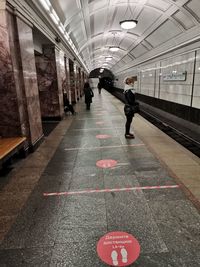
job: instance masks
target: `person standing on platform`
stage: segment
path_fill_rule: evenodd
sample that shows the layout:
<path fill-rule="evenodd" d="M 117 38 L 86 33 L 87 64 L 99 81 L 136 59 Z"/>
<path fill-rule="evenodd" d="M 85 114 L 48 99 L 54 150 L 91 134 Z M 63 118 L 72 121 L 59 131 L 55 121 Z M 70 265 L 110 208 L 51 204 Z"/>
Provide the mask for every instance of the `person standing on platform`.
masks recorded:
<path fill-rule="evenodd" d="M 130 129 L 133 117 L 134 117 L 135 96 L 134 82 L 135 81 L 134 77 L 130 77 L 126 78 L 124 82 L 125 82 L 124 93 L 125 97 L 125 101 L 124 112 L 126 117 L 125 132 L 125 138 L 131 139 L 135 138 L 134 134 L 130 133 Z"/>
<path fill-rule="evenodd" d="M 90 110 L 90 105 L 92 102 L 92 97 L 94 97 L 94 94 L 88 82 L 87 81 L 84 85 L 84 89 L 85 99 L 86 109 L 89 110 Z"/>
<path fill-rule="evenodd" d="M 100 95 L 101 93 L 102 85 L 103 84 L 99 81 L 98 85 L 97 85 L 99 93 Z"/>

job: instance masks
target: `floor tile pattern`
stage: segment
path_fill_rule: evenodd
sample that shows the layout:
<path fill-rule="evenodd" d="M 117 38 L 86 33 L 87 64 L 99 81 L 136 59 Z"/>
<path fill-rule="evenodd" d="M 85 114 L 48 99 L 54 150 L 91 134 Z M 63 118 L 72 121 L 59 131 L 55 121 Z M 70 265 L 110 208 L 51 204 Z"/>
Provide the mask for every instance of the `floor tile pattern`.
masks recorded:
<path fill-rule="evenodd" d="M 118 108 L 120 104 L 103 90 L 101 95 L 96 93 L 90 111 L 87 111 L 83 100 L 79 105 L 79 109 L 67 131 L 63 133 L 63 137 L 47 165 L 44 169 L 37 184 L 27 200 L 19 215 L 15 218 L 11 228 L 0 245 L 0 267 L 24 266 L 77 267 L 100 267 L 107 266 L 97 257 L 96 246 L 99 239 L 108 232 L 115 231 L 127 232 L 137 238 L 141 247 L 140 257 L 130 266 L 153 267 L 200 267 L 200 217 L 199 213 L 180 188 L 147 190 L 135 190 L 128 192 L 108 192 L 97 194 L 90 194 L 44 197 L 43 192 L 56 192 L 75 191 L 87 189 L 97 189 L 168 185 L 174 185 L 178 182 L 137 135 L 135 139 L 129 140 L 124 139 L 124 128 L 125 118 Z M 118 162 L 114 168 L 103 169 L 96 166 L 96 162 L 103 159 L 112 159 Z M 0 194 L 0 199 L 7 207 L 7 214 L 0 214 L 6 218 L 13 209 L 9 202 L 4 203 L 4 199 Z M 95 135 L 110 135 L 109 139 L 98 139 Z M 28 196 L 22 193 L 20 199 L 16 198 L 16 204 Z M 29 173 L 30 176 L 34 178 L 34 173 Z M 20 183 L 24 182 L 25 178 L 23 176 Z M 102 120 L 103 124 L 96 124 Z"/>

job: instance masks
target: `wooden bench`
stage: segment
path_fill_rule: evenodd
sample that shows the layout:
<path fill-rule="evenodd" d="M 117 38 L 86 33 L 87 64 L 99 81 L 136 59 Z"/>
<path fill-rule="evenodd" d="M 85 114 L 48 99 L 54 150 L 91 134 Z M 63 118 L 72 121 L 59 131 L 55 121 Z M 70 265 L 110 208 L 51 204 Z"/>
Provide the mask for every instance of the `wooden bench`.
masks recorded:
<path fill-rule="evenodd" d="M 0 168 L 2 167 L 3 163 L 4 163 L 11 157 L 18 152 L 22 150 L 23 150 L 24 143 L 26 139 L 25 137 L 14 137 L 8 138 L 0 137 Z"/>

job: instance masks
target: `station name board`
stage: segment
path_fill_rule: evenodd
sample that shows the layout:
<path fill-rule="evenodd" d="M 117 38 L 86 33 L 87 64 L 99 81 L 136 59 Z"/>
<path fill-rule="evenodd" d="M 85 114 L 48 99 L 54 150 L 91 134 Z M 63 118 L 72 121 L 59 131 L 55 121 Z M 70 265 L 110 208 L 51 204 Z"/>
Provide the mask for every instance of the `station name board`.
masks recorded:
<path fill-rule="evenodd" d="M 166 81 L 186 81 L 187 74 L 186 70 L 185 72 L 174 73 L 168 74 L 163 75 L 163 80 Z"/>

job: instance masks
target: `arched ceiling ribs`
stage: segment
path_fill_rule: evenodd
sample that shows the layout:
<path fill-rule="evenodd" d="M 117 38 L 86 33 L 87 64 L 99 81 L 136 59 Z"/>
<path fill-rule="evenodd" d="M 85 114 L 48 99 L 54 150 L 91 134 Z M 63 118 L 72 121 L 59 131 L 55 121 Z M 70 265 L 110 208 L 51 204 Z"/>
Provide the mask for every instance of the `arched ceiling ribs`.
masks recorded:
<path fill-rule="evenodd" d="M 93 37 L 90 38 L 83 46 L 79 48 L 79 53 L 81 53 L 88 45 L 92 45 L 95 42 L 102 38 L 103 35 L 104 37 L 104 33 L 99 33 Z M 128 32 L 126 32 L 125 35 L 127 38 L 131 39 L 135 38 L 133 39 L 137 39 L 139 36 L 135 34 Z M 116 32 L 123 33 L 121 30 L 120 32 L 118 31 Z M 111 39 L 113 39 L 113 36 L 110 36 Z M 110 31 L 110 33 L 112 32 L 114 31 Z M 109 36 L 109 33 L 108 34 Z"/>
<path fill-rule="evenodd" d="M 169 20 L 170 20 L 183 32 L 186 30 L 182 23 L 176 19 L 172 17 L 170 17 Z"/>
<path fill-rule="evenodd" d="M 180 10 L 182 12 L 188 17 L 196 24 L 200 23 L 199 22 L 198 17 L 197 19 L 196 14 L 193 13 L 187 6 L 188 3 L 192 1 L 190 0 L 183 0 L 179 2 L 175 2 L 172 0 L 168 0 L 172 5 L 176 6 L 178 10 Z"/>
<path fill-rule="evenodd" d="M 79 11 L 77 11 L 74 15 L 69 18 L 69 17 L 65 20 L 64 25 L 64 26 L 66 29 L 68 25 L 74 22 L 72 21 L 79 15 L 83 16 L 82 15 L 82 13 L 80 9 Z"/>
<path fill-rule="evenodd" d="M 103 62 L 106 55 L 113 55 L 113 60 L 108 64 L 113 67 L 118 63 L 117 66 L 126 65 L 131 60 L 137 59 L 142 56 L 147 57 L 149 52 L 159 46 L 166 42 L 168 47 L 170 42 L 176 44 L 176 40 L 183 40 L 185 35 L 190 31 L 194 30 L 199 26 L 200 18 L 196 6 L 199 0 L 130 0 L 130 5 L 132 9 L 134 19 L 138 19 L 138 24 L 136 28 L 132 30 L 127 31 L 120 29 L 119 21 L 123 19 L 127 6 L 129 0 L 49 0 L 61 15 L 65 14 L 62 20 L 67 31 L 72 41 L 85 62 L 90 66 L 95 66 L 99 61 Z M 111 40 L 117 40 L 116 45 L 120 47 L 119 51 L 113 54 L 107 49 L 114 44 Z M 113 37 L 113 33 L 116 33 L 115 38 Z"/>
<path fill-rule="evenodd" d="M 140 8 L 143 8 L 144 6 L 161 13 L 165 12 L 164 11 L 154 6 L 149 5 L 147 4 L 143 4 L 147 2 L 147 0 L 140 0 L 140 2 L 138 3 L 132 3 L 130 2 L 129 4 L 131 7 L 132 8 L 136 6 Z M 115 5 L 111 5 L 111 8 L 115 9 L 117 7 L 127 7 L 127 1 L 123 3 L 116 3 Z M 107 6 L 103 7 L 97 9 L 90 13 L 92 15 L 94 15 L 105 10 L 107 10 Z"/>
<path fill-rule="evenodd" d="M 95 59 L 96 61 L 96 59 L 103 60 L 105 61 L 108 56 L 110 57 L 111 55 L 112 59 L 116 60 L 121 58 L 121 56 L 116 54 L 109 54 L 101 55 L 93 53 L 91 56 L 91 58 Z"/>
<path fill-rule="evenodd" d="M 196 14 L 189 8 L 185 5 L 184 4 L 184 8 L 181 9 L 183 9 L 182 13 L 183 11 L 186 15 L 187 16 L 191 18 L 195 24 L 199 24 L 200 22 L 200 18 L 196 15 L 198 14 Z"/>
<path fill-rule="evenodd" d="M 89 47 L 90 51 L 94 50 L 93 49 L 93 45 L 96 40 L 97 37 L 97 39 L 101 36 L 105 37 L 102 39 L 106 39 L 105 34 L 106 33 L 98 33 L 98 34 L 91 38 L 88 38 L 88 41 L 80 47 L 78 49 L 80 54 L 83 50 L 84 52 L 85 47 Z M 144 6 L 150 9 L 153 9 L 160 12 L 162 14 L 164 14 L 164 12 L 158 8 L 151 6 L 150 6 L 146 4 L 146 0 L 141 0 L 140 4 L 132 4 L 132 6 L 136 6 L 139 8 L 140 6 L 140 11 L 138 8 L 138 16 L 144 7 Z M 181 23 L 175 19 L 171 17 L 171 14 L 170 14 L 166 17 L 169 19 L 174 22 L 175 25 L 183 32 L 185 29 Z M 126 32 L 125 35 L 123 31 L 120 32 L 124 34 L 124 39 L 128 37 L 129 39 L 129 35 L 131 38 L 133 34 L 131 33 Z M 90 16 L 95 14 L 101 10 L 103 9 L 99 9 L 94 12 L 90 13 Z M 115 5 L 115 9 L 116 11 L 116 6 L 124 6 L 124 4 L 120 4 L 122 3 Z M 140 36 L 134 35 L 135 38 L 137 38 Z M 71 29 L 72 30 L 76 30 L 77 28 L 78 27 Z M 109 29 L 109 33 L 113 31 Z M 119 44 L 120 47 L 120 45 L 122 41 L 122 39 Z M 165 14 L 166 15 L 167 15 L 167 11 Z M 73 16 L 74 18 L 76 17 L 74 16 Z M 106 42 L 108 40 L 107 38 Z M 80 41 L 79 44 L 80 46 Z M 111 7 L 113 7 L 112 5 Z"/>

